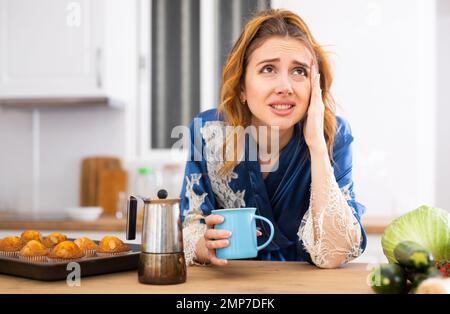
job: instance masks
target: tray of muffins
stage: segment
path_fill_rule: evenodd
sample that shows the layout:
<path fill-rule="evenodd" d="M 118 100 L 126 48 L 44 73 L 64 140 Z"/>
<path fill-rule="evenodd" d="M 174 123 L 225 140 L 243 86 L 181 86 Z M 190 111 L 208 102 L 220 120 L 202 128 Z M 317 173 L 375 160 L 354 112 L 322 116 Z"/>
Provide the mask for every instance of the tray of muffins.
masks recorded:
<path fill-rule="evenodd" d="M 86 237 L 71 239 L 61 233 L 52 233 L 46 236 L 35 230 L 26 230 L 18 236 L 8 236 L 0 240 L 0 273 L 33 279 L 47 281 L 65 280 L 70 273 L 74 270 L 72 262 L 78 263 L 81 277 L 110 273 L 129 270 L 137 269 L 141 245 L 126 243 L 114 236 L 105 236 L 100 240 L 93 240 Z"/>

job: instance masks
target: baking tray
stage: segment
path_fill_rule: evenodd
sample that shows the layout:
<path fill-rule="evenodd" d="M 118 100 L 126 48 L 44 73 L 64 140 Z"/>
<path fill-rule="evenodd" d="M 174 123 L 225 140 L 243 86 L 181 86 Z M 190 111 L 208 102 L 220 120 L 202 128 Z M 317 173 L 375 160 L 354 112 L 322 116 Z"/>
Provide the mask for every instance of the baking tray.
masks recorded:
<path fill-rule="evenodd" d="M 10 275 L 18 276 L 37 280 L 48 281 L 66 280 L 67 276 L 73 271 L 73 268 L 67 269 L 68 262 L 31 262 L 22 260 L 17 257 L 10 257 L 0 256 L 0 273 Z M 139 244 L 124 243 L 132 250 L 126 253 L 115 256 L 103 256 L 85 257 L 74 261 L 80 265 L 81 277 L 97 275 L 122 271 L 137 269 L 141 247 Z M 97 243 L 98 241 L 93 241 Z"/>

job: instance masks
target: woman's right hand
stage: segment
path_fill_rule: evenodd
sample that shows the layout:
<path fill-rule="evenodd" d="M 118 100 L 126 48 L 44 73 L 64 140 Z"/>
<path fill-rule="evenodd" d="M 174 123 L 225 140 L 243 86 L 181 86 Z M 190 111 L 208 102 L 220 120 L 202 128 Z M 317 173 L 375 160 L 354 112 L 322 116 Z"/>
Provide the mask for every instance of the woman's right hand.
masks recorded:
<path fill-rule="evenodd" d="M 205 224 L 207 225 L 207 229 L 203 237 L 197 242 L 196 249 L 196 259 L 201 262 L 210 263 L 214 265 L 222 266 L 226 265 L 228 261 L 225 259 L 220 259 L 216 257 L 215 250 L 219 248 L 226 248 L 229 244 L 228 238 L 231 236 L 231 232 L 226 230 L 220 229 L 214 229 L 214 226 L 223 222 L 224 218 L 220 215 L 210 214 L 205 219 Z M 258 237 L 262 235 L 261 231 L 256 230 L 256 234 Z"/>
<path fill-rule="evenodd" d="M 215 250 L 219 248 L 226 248 L 229 244 L 228 238 L 231 236 L 231 232 L 226 230 L 214 229 L 214 226 L 223 222 L 224 217 L 220 215 L 210 214 L 205 219 L 205 224 L 207 225 L 207 229 L 204 235 L 204 237 L 199 240 L 197 244 L 197 251 L 196 249 L 197 260 L 210 263 L 214 265 L 223 266 L 227 264 L 227 260 L 223 259 L 216 258 Z"/>

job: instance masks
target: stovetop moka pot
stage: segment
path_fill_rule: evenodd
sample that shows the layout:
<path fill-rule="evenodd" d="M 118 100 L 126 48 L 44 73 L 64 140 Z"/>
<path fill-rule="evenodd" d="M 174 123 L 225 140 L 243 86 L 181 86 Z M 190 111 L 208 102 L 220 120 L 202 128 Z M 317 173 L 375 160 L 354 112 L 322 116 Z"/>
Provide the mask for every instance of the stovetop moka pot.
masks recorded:
<path fill-rule="evenodd" d="M 138 271 L 138 276 L 139 282 L 146 284 L 174 284 L 186 282 L 186 266 L 183 248 L 183 240 L 179 198 L 167 199 L 167 192 L 164 190 L 159 190 L 157 199 L 146 198 L 138 196 L 130 196 L 128 203 L 127 226 L 127 240 L 134 240 L 136 237 L 136 225 L 138 198 L 144 202 L 144 211 L 142 227 L 142 238 L 141 253 L 139 258 Z"/>

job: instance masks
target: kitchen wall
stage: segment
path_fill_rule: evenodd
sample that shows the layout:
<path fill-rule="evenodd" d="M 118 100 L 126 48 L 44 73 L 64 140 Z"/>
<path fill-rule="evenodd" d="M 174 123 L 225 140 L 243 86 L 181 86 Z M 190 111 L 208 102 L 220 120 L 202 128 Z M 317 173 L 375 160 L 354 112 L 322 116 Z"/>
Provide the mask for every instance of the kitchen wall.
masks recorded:
<path fill-rule="evenodd" d="M 317 39 L 330 53 L 335 72 L 333 92 L 338 104 L 338 112 L 350 121 L 355 139 L 354 152 L 354 168 L 355 190 L 360 201 L 367 206 L 367 216 L 398 215 L 411 210 L 422 204 L 428 204 L 450 209 L 450 200 L 444 179 L 449 173 L 450 147 L 447 143 L 450 132 L 446 118 L 449 112 L 447 91 L 448 79 L 450 34 L 448 1 L 398 0 L 394 1 L 374 0 L 351 0 L 335 1 L 329 0 L 307 1 L 281 0 L 272 2 L 274 7 L 291 9 L 303 17 Z"/>
<path fill-rule="evenodd" d="M 31 200 L 30 196 L 32 192 L 32 182 L 31 178 L 32 170 L 31 156 L 32 152 L 32 144 L 31 127 L 32 123 L 31 114 L 26 111 L 7 111 L 0 109 L 0 141 L 1 145 L 0 162 L 0 209 L 31 208 Z"/>
<path fill-rule="evenodd" d="M 124 157 L 125 140 L 124 133 L 125 125 L 124 110 L 108 108 L 65 108 L 67 109 L 40 110 L 40 154 L 39 211 L 62 211 L 65 207 L 78 205 L 79 180 L 81 159 L 91 155 L 103 155 Z M 32 207 L 32 184 L 33 180 L 32 157 L 32 112 L 25 110 L 1 109 L 0 114 L 0 142 L 2 146 L 2 152 L 0 156 L 0 192 L 0 204 L 22 211 L 30 211 Z"/>
<path fill-rule="evenodd" d="M 65 207 L 79 205 L 80 166 L 82 158 L 95 155 L 120 157 L 124 160 L 132 154 L 132 144 L 134 125 L 132 118 L 137 99 L 137 72 L 136 39 L 137 35 L 136 10 L 137 1 L 108 0 L 108 6 L 101 0 L 95 2 L 95 6 L 88 2 L 52 2 L 24 1 L 16 3 L 1 1 L 0 16 L 5 12 L 15 12 L 7 25 L 20 25 L 20 15 L 34 7 L 43 10 L 40 4 L 50 7 L 48 19 L 60 26 L 59 32 L 71 36 L 67 29 L 66 20 L 73 12 L 73 4 L 79 4 L 81 29 L 88 23 L 87 31 L 96 29 L 87 39 L 99 33 L 103 35 L 98 41 L 103 49 L 101 66 L 103 87 L 101 94 L 109 97 L 114 103 L 119 104 L 118 108 L 110 106 L 82 108 L 70 106 L 56 109 L 40 109 L 38 115 L 33 115 L 32 109 L 14 109 L 0 107 L 0 210 L 32 211 L 34 201 L 39 212 L 62 212 Z M 88 55 L 97 48 L 85 42 L 75 42 L 84 48 L 83 52 Z M 33 197 L 33 171 L 38 171 L 39 181 L 34 186 L 37 190 L 37 198 Z M 53 44 L 51 37 L 49 42 L 42 40 L 41 44 L 50 46 L 40 50 L 50 51 Z M 39 162 L 37 167 L 33 168 L 33 153 L 38 153 Z M 46 54 L 43 59 L 51 61 L 52 55 Z M 34 143 L 38 143 L 38 150 L 33 150 Z M 90 21 L 89 18 L 93 11 L 95 15 Z M 70 84 L 66 84 L 65 89 L 70 89 Z M 55 88 L 55 94 L 61 91 Z M 40 25 L 45 30 L 46 25 Z M 7 40 L 14 41 L 14 37 Z"/>
<path fill-rule="evenodd" d="M 284 7 L 298 12 L 310 26 L 317 39 L 331 52 L 335 69 L 334 93 L 339 104 L 339 112 L 351 122 L 355 138 L 355 188 L 360 201 L 368 207 L 368 215 L 397 215 L 422 203 L 427 203 L 450 209 L 450 194 L 446 190 L 446 178 L 450 176 L 450 147 L 447 143 L 450 136 L 450 126 L 446 120 L 450 113 L 449 100 L 447 94 L 450 47 L 450 3 L 445 0 L 399 0 L 395 1 L 367 0 L 344 0 L 337 2 L 330 0 L 302 1 L 272 1 L 274 7 Z M 105 10 L 107 30 L 106 39 L 112 48 L 108 50 L 106 69 L 109 77 L 109 89 L 113 95 L 123 100 L 124 108 L 71 108 L 40 111 L 40 157 L 39 210 L 60 212 L 64 207 L 78 204 L 80 160 L 87 155 L 112 155 L 127 159 L 135 153 L 136 126 L 136 78 L 133 50 L 137 39 L 126 34 L 134 33 L 134 7 L 117 0 L 111 0 Z M 0 108 L 0 209 L 10 208 L 28 212 L 32 206 L 32 174 L 33 120 L 31 111 Z"/>
<path fill-rule="evenodd" d="M 450 194 L 448 190 L 448 178 L 450 178 L 450 146 L 449 142 L 450 134 L 450 125 L 449 121 L 450 113 L 450 100 L 448 91 L 449 87 L 450 59 L 449 61 L 450 51 L 450 1 L 446 0 L 437 0 L 437 35 L 436 39 L 437 45 L 437 79 L 436 83 L 437 89 L 437 110 L 436 114 L 437 118 L 436 124 L 437 132 L 437 140 L 436 167 L 437 171 L 436 182 L 436 204 L 446 209 L 450 209 Z"/>

